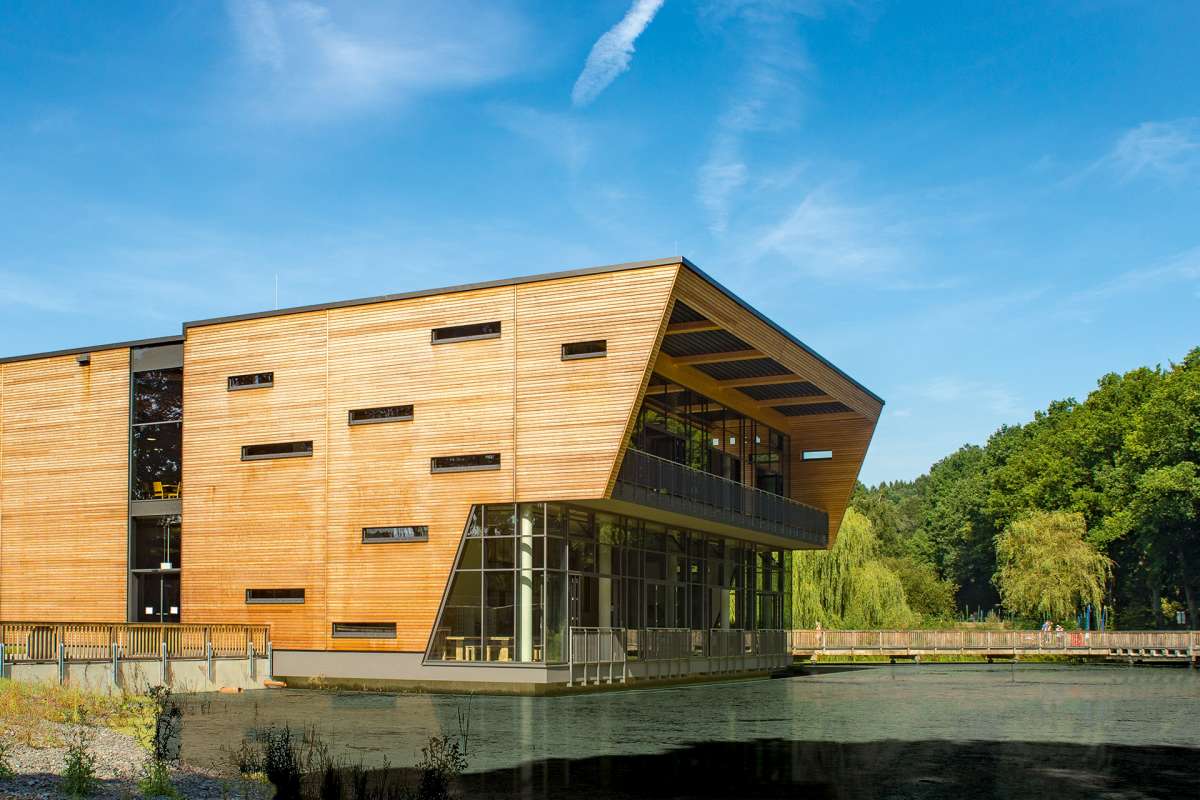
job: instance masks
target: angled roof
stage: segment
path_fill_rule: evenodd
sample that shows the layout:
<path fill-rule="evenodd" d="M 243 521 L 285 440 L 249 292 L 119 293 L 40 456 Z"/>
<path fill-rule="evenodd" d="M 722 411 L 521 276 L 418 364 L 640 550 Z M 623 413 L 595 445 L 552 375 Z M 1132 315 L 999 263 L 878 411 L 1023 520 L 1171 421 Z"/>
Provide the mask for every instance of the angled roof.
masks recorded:
<path fill-rule="evenodd" d="M 590 267 L 430 289 L 390 294 L 205 319 L 183 322 L 181 336 L 171 336 L 73 348 L 33 354 L 0 357 L 0 364 L 94 351 L 179 342 L 183 340 L 190 328 L 314 311 L 390 302 L 414 298 L 547 281 L 564 278 L 677 264 L 681 264 L 717 289 L 744 309 L 881 404 L 884 400 L 782 327 L 763 314 L 684 257 L 671 257 Z"/>

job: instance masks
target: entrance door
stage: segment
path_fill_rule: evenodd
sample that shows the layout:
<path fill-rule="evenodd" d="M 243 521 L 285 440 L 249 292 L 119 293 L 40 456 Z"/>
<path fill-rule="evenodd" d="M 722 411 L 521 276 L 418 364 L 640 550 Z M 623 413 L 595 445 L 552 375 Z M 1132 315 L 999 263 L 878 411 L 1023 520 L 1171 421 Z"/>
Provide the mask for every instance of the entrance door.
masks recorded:
<path fill-rule="evenodd" d="M 135 573 L 136 596 L 137 598 L 136 621 L 143 622 L 178 623 L 180 619 L 180 576 L 178 571 L 168 572 L 153 571 Z"/>

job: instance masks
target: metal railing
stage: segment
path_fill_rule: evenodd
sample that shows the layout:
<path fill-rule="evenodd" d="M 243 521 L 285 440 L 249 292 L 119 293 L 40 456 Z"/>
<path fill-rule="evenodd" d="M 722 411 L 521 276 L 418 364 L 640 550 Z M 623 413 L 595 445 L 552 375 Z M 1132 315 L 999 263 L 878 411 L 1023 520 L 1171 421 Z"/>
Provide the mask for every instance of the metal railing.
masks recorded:
<path fill-rule="evenodd" d="M 1195 658 L 1200 655 L 1200 631 L 987 631 L 963 629 L 959 630 L 794 630 L 790 632 L 790 647 L 793 654 L 875 654 L 894 655 L 931 654 L 1070 654 L 1115 656 L 1143 654 L 1171 658 Z"/>
<path fill-rule="evenodd" d="M 80 623 L 0 622 L 0 658 L 9 663 L 72 662 L 109 661 L 117 653 L 122 660 L 163 659 L 244 658 L 250 653 L 265 655 L 269 647 L 269 626 L 225 624 Z"/>
<path fill-rule="evenodd" d="M 632 664 L 646 664 L 645 678 L 671 678 L 697 674 L 725 673 L 752 670 L 775 669 L 785 666 L 790 659 L 788 630 L 770 630 L 655 628 L 641 629 L 572 627 L 569 634 L 568 667 L 568 685 L 625 682 L 630 678 Z"/>
<path fill-rule="evenodd" d="M 748 486 L 629 447 L 618 473 L 614 497 L 645 505 L 786 537 L 824 548 L 828 541 L 828 515 L 823 511 L 788 498 Z"/>

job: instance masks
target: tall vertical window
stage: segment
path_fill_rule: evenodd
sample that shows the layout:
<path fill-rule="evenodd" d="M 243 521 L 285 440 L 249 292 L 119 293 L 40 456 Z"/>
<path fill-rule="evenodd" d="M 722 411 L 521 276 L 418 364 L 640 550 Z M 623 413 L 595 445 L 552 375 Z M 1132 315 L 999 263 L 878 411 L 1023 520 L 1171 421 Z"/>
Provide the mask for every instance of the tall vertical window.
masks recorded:
<path fill-rule="evenodd" d="M 132 495 L 134 500 L 180 499 L 182 492 L 181 458 L 182 454 L 182 392 L 183 370 L 179 367 L 135 372 L 132 376 Z"/>
<path fill-rule="evenodd" d="M 131 534 L 131 599 L 134 604 L 132 620 L 142 622 L 180 622 L 181 546 L 181 518 L 175 514 L 170 516 L 138 517 L 133 519 Z"/>

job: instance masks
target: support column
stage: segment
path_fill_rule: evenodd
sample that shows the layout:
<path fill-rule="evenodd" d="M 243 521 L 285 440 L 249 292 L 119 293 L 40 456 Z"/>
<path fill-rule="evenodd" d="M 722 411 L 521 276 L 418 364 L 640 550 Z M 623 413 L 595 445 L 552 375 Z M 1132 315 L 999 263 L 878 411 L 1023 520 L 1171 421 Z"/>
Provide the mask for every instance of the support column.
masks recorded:
<path fill-rule="evenodd" d="M 535 536 L 534 504 L 523 504 L 519 506 L 517 546 L 517 595 L 516 600 L 517 612 L 516 629 L 517 635 L 516 660 L 530 663 L 533 659 L 533 650 L 535 635 L 533 627 L 535 597 L 534 596 L 534 547 L 541 542 Z"/>

